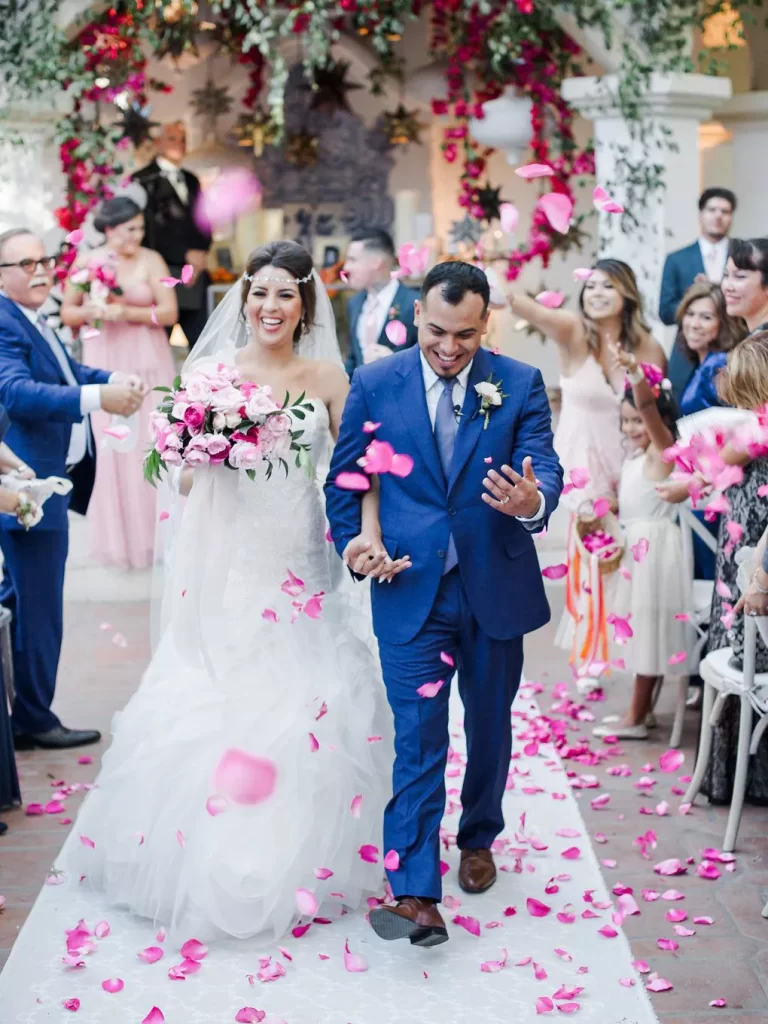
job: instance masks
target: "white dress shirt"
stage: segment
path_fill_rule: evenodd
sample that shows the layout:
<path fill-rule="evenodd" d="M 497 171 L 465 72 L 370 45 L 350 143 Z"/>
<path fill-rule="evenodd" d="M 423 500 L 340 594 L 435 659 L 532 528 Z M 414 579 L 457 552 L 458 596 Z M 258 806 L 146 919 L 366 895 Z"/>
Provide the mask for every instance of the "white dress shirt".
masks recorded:
<path fill-rule="evenodd" d="M 62 343 L 55 332 L 41 315 L 39 310 L 31 309 L 16 303 L 20 310 L 47 341 L 67 383 L 71 386 L 80 388 L 80 409 L 84 418 L 101 407 L 100 384 L 79 385 L 73 372 Z M 72 425 L 69 450 L 67 455 L 66 466 L 73 466 L 82 460 L 88 449 L 88 431 L 84 420 Z"/>
<path fill-rule="evenodd" d="M 189 200 L 189 192 L 182 168 L 176 165 L 162 156 L 157 156 L 156 161 L 159 168 L 165 177 L 169 180 L 182 203 L 187 206 Z"/>
<path fill-rule="evenodd" d="M 424 356 L 423 352 L 419 352 L 426 394 L 427 406 L 431 425 L 434 432 L 438 404 L 443 390 L 442 379 L 432 368 Z M 454 408 L 460 412 L 463 408 L 466 396 L 468 379 L 471 371 L 473 360 L 459 372 L 455 379 L 453 391 Z M 544 494 L 539 492 L 541 501 L 539 509 L 533 517 L 516 517 L 522 522 L 536 522 L 545 515 L 546 503 Z"/>
<path fill-rule="evenodd" d="M 392 279 L 380 292 L 369 292 L 357 322 L 357 336 L 362 352 L 365 352 L 366 340 L 365 332 L 369 316 L 372 312 L 372 305 L 376 310 L 376 320 L 378 327 L 376 334 L 378 340 L 389 318 L 389 311 L 393 306 L 400 282 L 396 279 Z"/>
<path fill-rule="evenodd" d="M 725 237 L 715 244 L 700 236 L 699 244 L 706 275 L 712 283 L 720 284 L 723 278 L 729 250 L 729 239 Z"/>

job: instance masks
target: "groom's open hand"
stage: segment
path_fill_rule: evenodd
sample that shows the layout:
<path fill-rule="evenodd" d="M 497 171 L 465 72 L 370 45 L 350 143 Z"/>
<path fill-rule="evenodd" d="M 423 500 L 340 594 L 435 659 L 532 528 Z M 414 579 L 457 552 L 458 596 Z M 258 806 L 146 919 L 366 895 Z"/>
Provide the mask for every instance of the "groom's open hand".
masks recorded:
<path fill-rule="evenodd" d="M 395 575 L 411 566 L 410 556 L 406 556 L 393 560 L 389 555 L 380 538 L 374 537 L 362 533 L 350 541 L 344 550 L 343 561 L 351 571 L 357 574 L 391 582 Z"/>
<path fill-rule="evenodd" d="M 530 457 L 523 459 L 523 475 L 518 474 L 508 465 L 501 466 L 501 474 L 491 469 L 482 481 L 488 493 L 483 493 L 482 498 L 485 503 L 507 515 L 527 519 L 534 517 L 540 509 L 541 497 Z"/>

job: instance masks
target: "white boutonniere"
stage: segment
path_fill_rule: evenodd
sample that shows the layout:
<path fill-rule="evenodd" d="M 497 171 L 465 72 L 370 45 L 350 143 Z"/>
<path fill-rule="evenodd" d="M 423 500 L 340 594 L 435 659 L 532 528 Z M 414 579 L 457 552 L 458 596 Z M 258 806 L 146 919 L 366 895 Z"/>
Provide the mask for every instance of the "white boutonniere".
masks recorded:
<path fill-rule="evenodd" d="M 488 428 L 490 414 L 493 409 L 501 406 L 504 399 L 509 396 L 502 392 L 502 381 L 496 383 L 493 378 L 493 374 L 491 374 L 488 379 L 479 383 L 474 386 L 476 392 L 480 398 L 479 414 L 484 416 L 484 423 L 483 430 Z"/>

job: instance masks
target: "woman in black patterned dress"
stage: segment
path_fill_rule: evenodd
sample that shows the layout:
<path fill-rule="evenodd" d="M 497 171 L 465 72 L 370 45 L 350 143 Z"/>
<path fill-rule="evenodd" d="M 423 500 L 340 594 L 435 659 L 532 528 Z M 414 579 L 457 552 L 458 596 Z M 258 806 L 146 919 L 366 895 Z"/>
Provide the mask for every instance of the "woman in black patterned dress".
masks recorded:
<path fill-rule="evenodd" d="M 756 409 L 768 403 L 768 238 L 748 241 L 732 240 L 723 287 L 729 315 L 745 317 L 752 334 L 731 352 L 721 383 L 723 400 L 740 408 Z M 723 581 L 733 595 L 732 605 L 738 597 L 737 567 L 731 554 L 725 554 L 729 538 L 725 523 L 734 522 L 743 527 L 744 535 L 738 546 L 756 547 L 768 523 L 768 503 L 758 493 L 761 487 L 768 485 L 768 454 L 749 460 L 733 458 L 743 464 L 744 476 L 741 483 L 728 489 L 724 494 L 730 503 L 730 511 L 721 518 L 715 578 Z M 713 734 L 712 752 L 702 788 L 713 804 L 729 804 L 732 795 L 739 724 L 739 700 L 729 696 Z M 732 646 L 734 662 L 741 668 L 744 648 L 744 619 L 740 614 L 728 630 L 722 621 L 724 599 L 715 590 L 711 612 L 708 643 L 709 651 Z M 750 759 L 746 797 L 749 802 L 763 806 L 768 805 L 768 743 L 762 742 L 755 755 Z M 756 672 L 768 672 L 768 650 L 758 635 L 756 654 Z"/>

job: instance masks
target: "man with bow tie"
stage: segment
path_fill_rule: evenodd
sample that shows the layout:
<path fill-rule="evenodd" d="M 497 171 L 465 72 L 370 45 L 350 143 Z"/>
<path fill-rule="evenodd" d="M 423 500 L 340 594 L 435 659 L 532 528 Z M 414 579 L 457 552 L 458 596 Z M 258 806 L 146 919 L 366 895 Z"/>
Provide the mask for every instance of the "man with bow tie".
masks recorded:
<path fill-rule="evenodd" d="M 85 515 L 95 478 L 96 449 L 88 415 L 98 409 L 128 417 L 140 408 L 146 389 L 137 377 L 90 368 L 73 361 L 41 311 L 52 288 L 55 257 L 47 255 L 43 241 L 27 229 L 17 228 L 0 233 L 0 404 L 5 407 L 12 423 L 5 440 L 38 477 L 69 476 L 74 488 L 68 496 L 50 496 L 42 521 L 27 532 L 12 516 L 0 516 L 0 545 L 4 560 L 0 602 L 13 611 L 13 656 L 16 696 L 11 715 L 16 749 L 62 749 L 99 741 L 98 731 L 65 728 L 51 710 L 62 638 L 64 573 L 68 549 L 68 508 Z"/>
<path fill-rule="evenodd" d="M 178 286 L 179 323 L 191 347 L 198 339 L 206 320 L 207 258 L 212 236 L 197 225 L 194 214 L 201 187 L 199 179 L 181 166 L 187 152 L 186 131 L 182 122 L 165 125 L 156 141 L 157 155 L 147 166 L 131 176 L 146 192 L 144 245 L 160 253 L 168 265 L 172 275 L 179 279 L 183 265 L 190 264 L 194 269 L 194 275 L 188 286 Z"/>

